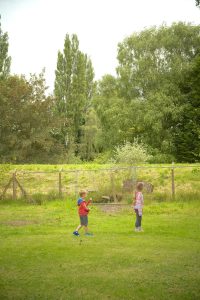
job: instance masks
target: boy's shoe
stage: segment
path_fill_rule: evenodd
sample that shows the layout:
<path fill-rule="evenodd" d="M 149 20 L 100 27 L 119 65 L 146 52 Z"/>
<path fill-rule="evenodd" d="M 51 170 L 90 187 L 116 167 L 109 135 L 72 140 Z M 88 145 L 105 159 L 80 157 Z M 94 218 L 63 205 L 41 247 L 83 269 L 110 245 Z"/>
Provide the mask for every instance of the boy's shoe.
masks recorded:
<path fill-rule="evenodd" d="M 139 227 L 139 231 L 142 232 L 144 231 L 142 227 Z"/>
<path fill-rule="evenodd" d="M 85 233 L 86 236 L 93 236 L 93 234 L 91 233 Z"/>
<path fill-rule="evenodd" d="M 139 232 L 140 231 L 139 228 L 136 227 L 135 230 L 135 232 Z"/>
<path fill-rule="evenodd" d="M 73 235 L 78 236 L 79 236 L 81 235 L 77 232 L 79 231 L 75 231 L 74 230 Z"/>

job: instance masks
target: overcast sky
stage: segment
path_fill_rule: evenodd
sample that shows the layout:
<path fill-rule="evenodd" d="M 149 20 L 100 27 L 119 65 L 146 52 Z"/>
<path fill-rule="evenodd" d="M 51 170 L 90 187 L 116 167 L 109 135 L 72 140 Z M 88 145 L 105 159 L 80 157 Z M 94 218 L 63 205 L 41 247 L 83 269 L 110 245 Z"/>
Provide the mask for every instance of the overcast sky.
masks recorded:
<path fill-rule="evenodd" d="M 51 91 L 53 90 L 55 69 L 58 49 L 62 50 L 66 33 L 77 33 L 80 43 L 80 49 L 91 57 L 95 71 L 96 79 L 107 73 L 115 75 L 117 48 L 117 44 L 132 33 L 153 25 L 160 25 L 164 22 L 169 25 L 173 22 L 182 21 L 190 22 L 194 24 L 200 24 L 200 10 L 195 7 L 195 0 L 0 0 L 0 13 L 2 17 L 2 28 L 4 32 L 7 31 L 9 35 L 9 52 L 12 58 L 12 65 L 11 72 L 19 74 L 39 73 L 45 66 L 46 70 L 46 79 Z"/>

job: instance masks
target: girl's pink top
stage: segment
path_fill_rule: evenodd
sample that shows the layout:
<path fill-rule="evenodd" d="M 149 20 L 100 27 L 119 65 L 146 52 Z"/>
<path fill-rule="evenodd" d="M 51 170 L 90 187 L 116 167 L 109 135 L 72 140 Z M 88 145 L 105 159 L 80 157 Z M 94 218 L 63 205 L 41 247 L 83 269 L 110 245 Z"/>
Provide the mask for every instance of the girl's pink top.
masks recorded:
<path fill-rule="evenodd" d="M 138 191 L 136 191 L 135 194 L 135 198 L 134 209 L 137 210 L 138 210 L 140 216 L 141 214 L 142 216 L 142 211 L 144 203 L 143 195 L 142 192 Z"/>

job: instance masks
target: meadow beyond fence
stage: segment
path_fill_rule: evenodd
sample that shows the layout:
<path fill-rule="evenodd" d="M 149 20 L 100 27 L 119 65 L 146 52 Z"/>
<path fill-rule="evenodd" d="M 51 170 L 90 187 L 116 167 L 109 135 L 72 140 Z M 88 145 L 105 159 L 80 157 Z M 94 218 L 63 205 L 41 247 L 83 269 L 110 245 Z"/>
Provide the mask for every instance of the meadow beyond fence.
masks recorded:
<path fill-rule="evenodd" d="M 1 179 L 0 188 L 0 195 L 1 199 L 14 199 L 23 198 L 30 202 L 39 201 L 42 199 L 57 199 L 77 197 L 79 190 L 83 188 L 87 189 L 95 202 L 124 202 L 126 203 L 131 201 L 133 192 L 135 188 L 136 183 L 140 181 L 144 182 L 145 189 L 144 191 L 146 199 L 159 201 L 172 200 L 176 198 L 185 200 L 189 199 L 193 200 L 200 199 L 200 165 L 176 165 L 158 165 L 134 166 L 122 167 L 118 166 L 106 167 L 102 165 L 98 166 L 87 165 L 83 167 L 74 165 L 74 170 L 72 165 L 64 165 L 62 169 L 57 166 L 48 166 L 48 171 L 46 166 L 39 165 L 37 170 L 33 170 L 28 166 L 15 166 L 16 169 L 10 167 L 9 171 L 1 166 L 0 179 Z"/>

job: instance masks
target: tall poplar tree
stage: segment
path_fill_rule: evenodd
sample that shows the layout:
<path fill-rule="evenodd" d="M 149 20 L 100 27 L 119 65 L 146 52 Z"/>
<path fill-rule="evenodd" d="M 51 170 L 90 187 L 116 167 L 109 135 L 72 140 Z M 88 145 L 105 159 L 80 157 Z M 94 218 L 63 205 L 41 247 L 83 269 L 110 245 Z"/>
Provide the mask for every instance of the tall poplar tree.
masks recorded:
<path fill-rule="evenodd" d="M 9 45 L 8 40 L 8 34 L 3 32 L 1 28 L 1 15 L 0 18 L 0 79 L 5 78 L 9 75 L 10 71 L 11 58 L 12 57 L 8 56 L 8 49 Z"/>
<path fill-rule="evenodd" d="M 64 117 L 65 121 L 63 125 L 62 133 L 61 135 L 64 143 L 68 150 L 76 144 L 76 154 L 78 154 L 78 149 L 77 145 L 81 142 L 82 127 L 85 123 L 85 116 L 90 105 L 94 87 L 94 73 L 91 61 L 86 54 L 82 53 L 79 49 L 79 43 L 78 38 L 75 34 L 71 37 L 67 34 L 65 38 L 64 47 L 63 52 L 59 51 L 57 61 L 57 68 L 55 72 L 56 77 L 55 80 L 55 89 L 54 91 L 56 99 L 57 110 L 60 116 Z"/>

